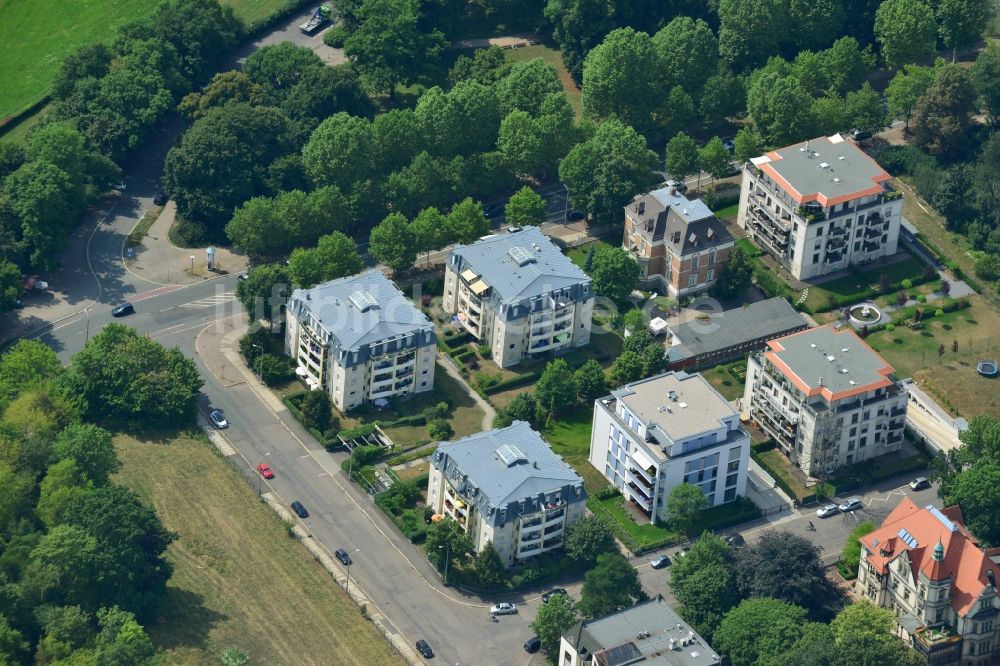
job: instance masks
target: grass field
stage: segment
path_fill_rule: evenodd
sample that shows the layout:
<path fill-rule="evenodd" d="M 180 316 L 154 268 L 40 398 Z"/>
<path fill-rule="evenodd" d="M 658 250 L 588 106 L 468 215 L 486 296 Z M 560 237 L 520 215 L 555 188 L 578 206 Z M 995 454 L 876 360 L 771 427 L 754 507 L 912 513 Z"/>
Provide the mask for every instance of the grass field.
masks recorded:
<path fill-rule="evenodd" d="M 608 485 L 608 481 L 588 462 L 592 425 L 592 409 L 577 409 L 572 413 L 561 417 L 544 430 L 543 436 L 552 446 L 553 451 L 559 455 L 583 477 L 587 492 L 592 493 Z"/>
<path fill-rule="evenodd" d="M 0 119 L 17 114 L 48 94 L 53 79 L 64 57 L 80 45 L 96 42 L 112 42 L 119 25 L 149 14 L 162 0 L 89 0 L 74 2 L 51 0 L 0 0 L 0 115 Z M 253 23 L 286 4 L 285 0 L 225 0 L 246 23 Z"/>
<path fill-rule="evenodd" d="M 521 62 L 537 58 L 541 58 L 556 68 L 563 87 L 567 94 L 569 103 L 574 110 L 577 122 L 583 118 L 581 92 L 564 66 L 560 52 L 556 49 L 543 45 L 534 45 L 521 48 L 506 50 L 506 59 L 511 62 Z"/>
<path fill-rule="evenodd" d="M 882 275 L 886 275 L 892 283 L 900 282 L 904 279 L 916 279 L 921 277 L 924 269 L 924 264 L 911 256 L 907 258 L 885 266 L 879 266 L 866 270 L 862 270 L 852 266 L 852 274 L 841 278 L 815 285 L 810 285 L 806 305 L 816 311 L 828 308 L 829 296 L 844 297 L 862 292 L 871 286 L 878 283 Z"/>
<path fill-rule="evenodd" d="M 161 616 L 148 629 L 156 644 L 167 652 L 164 663 L 182 666 L 219 663 L 218 656 L 227 647 L 237 647 L 250 654 L 250 664 L 400 664 L 404 663 L 306 549 L 288 536 L 280 519 L 256 497 L 248 484 L 204 440 L 178 436 L 147 443 L 120 435 L 115 442 L 124 467 L 115 480 L 135 490 L 155 508 L 164 525 L 179 537 L 168 549 L 168 558 L 175 568 Z"/>
<path fill-rule="evenodd" d="M 565 252 L 571 260 L 575 264 L 582 269 L 585 263 L 587 255 L 591 247 L 597 248 L 602 247 L 612 247 L 609 243 L 601 240 L 597 240 L 590 243 L 586 243 L 570 249 Z"/>
<path fill-rule="evenodd" d="M 744 392 L 744 382 L 736 378 L 730 371 L 731 368 L 737 367 L 746 368 L 747 359 L 742 359 L 737 361 L 701 371 L 702 376 L 727 400 L 731 401 L 742 397 Z"/>

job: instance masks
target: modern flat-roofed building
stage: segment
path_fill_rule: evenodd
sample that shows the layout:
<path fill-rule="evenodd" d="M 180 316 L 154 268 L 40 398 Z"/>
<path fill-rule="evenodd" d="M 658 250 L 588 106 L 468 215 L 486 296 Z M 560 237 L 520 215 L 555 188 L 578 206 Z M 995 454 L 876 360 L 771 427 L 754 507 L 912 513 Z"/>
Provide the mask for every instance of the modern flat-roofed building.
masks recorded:
<path fill-rule="evenodd" d="M 669 606 L 660 594 L 653 598 L 598 619 L 579 622 L 562 634 L 557 662 L 558 666 L 607 666 L 640 663 L 644 666 L 709 666 L 721 663 L 721 658 L 701 636 L 697 633 Z"/>
<path fill-rule="evenodd" d="M 782 297 L 774 297 L 757 303 L 752 303 L 703 318 L 696 318 L 668 328 L 671 335 L 671 347 L 667 350 L 669 369 L 691 371 L 714 366 L 741 358 L 750 352 L 763 350 L 767 341 L 807 328 L 809 323 Z"/>
<path fill-rule="evenodd" d="M 718 276 L 722 265 L 731 253 L 735 240 L 723 224 L 700 199 L 689 200 L 669 187 L 636 196 L 625 208 L 623 247 L 641 265 L 640 280 L 645 286 L 657 289 L 674 298 L 695 294 L 709 288 Z"/>
<path fill-rule="evenodd" d="M 487 237 L 467 246 L 458 245 L 452 252 L 446 265 L 443 304 L 444 311 L 455 316 L 464 328 L 479 341 L 490 345 L 493 360 L 501 367 L 511 366 L 528 357 L 564 352 L 587 344 L 590 340 L 594 298 L 591 280 L 536 227 L 526 227 L 521 230 Z"/>
<path fill-rule="evenodd" d="M 345 411 L 371 401 L 427 391 L 433 389 L 436 352 L 436 338 L 432 324 L 382 272 L 370 270 L 360 274 L 335 280 L 307 289 L 296 289 L 287 303 L 285 350 L 297 363 L 296 374 L 313 388 L 328 391 L 337 409 Z"/>
<path fill-rule="evenodd" d="M 507 566 L 562 547 L 566 528 L 584 516 L 586 497 L 582 478 L 552 450 L 539 434 L 524 421 L 516 421 L 508 427 L 474 434 L 451 443 L 442 443 L 432 455 L 426 500 L 436 513 L 457 521 L 469 535 L 478 553 L 491 541 Z"/>
<path fill-rule="evenodd" d="M 907 391 L 893 375 L 894 369 L 850 328 L 836 329 L 827 325 L 769 341 L 767 351 L 749 356 L 742 408 L 755 424 L 772 437 L 780 448 L 806 473 L 814 476 L 831 472 L 842 467 L 901 450 L 907 403 Z"/>
<path fill-rule="evenodd" d="M 622 386 L 607 397 L 595 401 L 589 460 L 612 484 L 653 519 L 666 520 L 665 505 L 672 489 L 683 482 L 695 485 L 702 490 L 711 506 L 731 501 L 745 494 L 750 446 L 750 436 L 740 427 L 739 414 L 702 376 L 681 371 L 667 373 Z"/>
<path fill-rule="evenodd" d="M 902 195 L 890 187 L 891 176 L 853 142 L 838 135 L 821 137 L 773 151 L 751 160 L 744 166 L 737 222 L 753 240 L 777 259 L 796 279 L 807 280 L 896 253 L 902 214 Z"/>
<path fill-rule="evenodd" d="M 996 587 L 1000 571 L 995 559 L 1000 557 L 1000 549 L 984 549 L 966 527 L 960 506 L 939 509 L 932 505 L 919 507 L 905 495 L 877 529 L 860 538 L 862 550 L 855 590 L 858 596 L 894 611 L 900 634 L 933 666 L 983 666 L 1000 663 L 1000 602 Z"/>

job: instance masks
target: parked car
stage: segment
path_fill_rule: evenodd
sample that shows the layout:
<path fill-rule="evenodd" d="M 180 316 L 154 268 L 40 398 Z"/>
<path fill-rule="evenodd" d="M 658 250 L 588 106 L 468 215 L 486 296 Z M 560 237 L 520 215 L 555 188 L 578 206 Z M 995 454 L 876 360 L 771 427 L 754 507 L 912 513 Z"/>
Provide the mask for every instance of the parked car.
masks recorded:
<path fill-rule="evenodd" d="M 349 566 L 352 564 L 352 560 L 348 552 L 342 548 L 338 548 L 335 552 L 335 557 L 345 566 Z"/>
<path fill-rule="evenodd" d="M 490 607 L 490 613 L 496 615 L 514 614 L 517 612 L 515 604 L 508 602 L 500 602 Z"/>
<path fill-rule="evenodd" d="M 134 307 L 131 303 L 127 302 L 123 302 L 112 309 L 111 313 L 113 317 L 121 317 L 126 316 L 135 312 Z"/>
<path fill-rule="evenodd" d="M 554 588 L 546 592 L 542 595 L 541 599 L 543 603 L 547 603 L 553 596 L 560 595 L 567 595 L 568 593 L 566 589 L 562 588 Z"/>
<path fill-rule="evenodd" d="M 862 129 L 853 129 L 850 134 L 851 138 L 857 141 L 861 141 L 870 138 L 872 135 L 870 131 Z"/>
<path fill-rule="evenodd" d="M 688 187 L 684 182 L 677 180 L 668 180 L 664 183 L 666 187 L 675 189 L 678 194 L 683 194 L 687 191 Z"/>
<path fill-rule="evenodd" d="M 734 534 L 723 537 L 730 547 L 737 547 L 745 545 L 745 541 L 744 537 L 740 534 Z"/>
<path fill-rule="evenodd" d="M 115 187 L 114 189 L 119 192 L 125 192 L 126 190 L 126 182 L 124 181 L 120 181 Z"/>
<path fill-rule="evenodd" d="M 823 506 L 816 510 L 816 515 L 820 518 L 825 518 L 834 515 L 840 511 L 840 507 L 835 504 L 830 504 Z"/>
<path fill-rule="evenodd" d="M 154 205 L 159 206 L 163 206 L 169 199 L 166 194 L 161 192 L 155 195 L 153 199 Z"/>
<path fill-rule="evenodd" d="M 567 219 L 570 221 L 574 221 L 583 220 L 585 217 L 585 213 L 575 210 L 570 210 L 567 214 Z"/>
<path fill-rule="evenodd" d="M 228 422 L 224 416 L 219 410 L 214 410 L 210 413 L 209 417 L 213 424 L 219 429 L 225 429 L 229 426 Z"/>
<path fill-rule="evenodd" d="M 537 636 L 533 636 L 524 643 L 524 647 L 525 651 L 532 654 L 537 652 L 541 649 L 541 644 L 540 640 Z"/>
<path fill-rule="evenodd" d="M 912 490 L 920 490 L 928 488 L 931 486 L 930 481 L 925 477 L 919 477 L 911 481 L 909 485 Z"/>
<path fill-rule="evenodd" d="M 735 141 L 734 137 L 727 137 L 723 139 L 722 138 L 722 142 L 727 151 L 732 152 L 734 151 Z"/>
<path fill-rule="evenodd" d="M 292 502 L 290 506 L 295 513 L 301 518 L 307 518 L 309 515 L 309 513 L 301 502 L 296 500 Z"/>
<path fill-rule="evenodd" d="M 659 569 L 663 568 L 667 566 L 671 563 L 669 557 L 665 554 L 655 558 L 651 560 L 650 564 L 653 569 Z"/>
<path fill-rule="evenodd" d="M 238 275 L 238 281 L 242 282 L 243 281 L 247 280 L 249 277 L 249 273 L 247 272 L 243 272 Z"/>
<path fill-rule="evenodd" d="M 857 509 L 862 508 L 862 500 L 858 497 L 854 497 L 847 500 L 839 506 L 839 510 L 843 512 L 853 511 Z"/>
<path fill-rule="evenodd" d="M 425 658 L 429 659 L 434 657 L 434 654 L 430 646 L 425 639 L 420 639 L 416 641 L 415 646 L 418 652 Z"/>
<path fill-rule="evenodd" d="M 262 477 L 266 479 L 272 479 L 276 476 L 268 465 L 264 463 L 260 463 L 257 468 Z"/>

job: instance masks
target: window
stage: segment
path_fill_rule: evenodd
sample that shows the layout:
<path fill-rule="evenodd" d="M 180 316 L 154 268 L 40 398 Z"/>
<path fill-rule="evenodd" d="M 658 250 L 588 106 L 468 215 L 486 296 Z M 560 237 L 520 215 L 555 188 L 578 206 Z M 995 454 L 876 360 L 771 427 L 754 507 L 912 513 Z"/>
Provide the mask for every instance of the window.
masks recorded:
<path fill-rule="evenodd" d="M 691 268 L 696 270 L 699 266 L 699 254 L 698 256 L 697 254 L 692 257 L 691 262 Z"/>
<path fill-rule="evenodd" d="M 706 282 L 710 282 L 714 280 L 714 269 L 710 269 L 707 271 L 706 278 Z"/>
<path fill-rule="evenodd" d="M 708 257 L 708 265 L 710 265 L 711 266 L 715 264 L 716 258 L 716 252 L 714 249 L 709 252 Z"/>
<path fill-rule="evenodd" d="M 423 371 L 422 369 L 422 374 L 425 375 L 428 373 L 428 370 L 424 369 Z"/>
<path fill-rule="evenodd" d="M 820 226 L 816 228 L 816 235 L 817 237 L 821 237 L 823 235 L 824 227 Z"/>
<path fill-rule="evenodd" d="M 426 381 L 422 381 L 421 384 L 422 387 L 426 387 L 427 386 L 427 382 Z"/>
<path fill-rule="evenodd" d="M 688 286 L 690 287 L 694 287 L 696 285 L 697 281 L 697 276 L 696 274 L 692 274 L 689 278 Z"/>
<path fill-rule="evenodd" d="M 812 263 L 814 264 L 819 263 L 819 254 L 815 252 L 812 258 Z"/>
<path fill-rule="evenodd" d="M 853 415 L 852 413 L 852 418 L 851 422 L 852 424 L 856 424 L 858 421 L 858 415 L 859 414 L 855 413 Z"/>
<path fill-rule="evenodd" d="M 728 488 L 733 487 L 737 485 L 738 478 L 738 474 L 734 473 L 727 476 L 726 481 L 726 487 Z"/>
<path fill-rule="evenodd" d="M 510 349 L 514 349 L 515 348 L 515 344 L 513 343 L 511 343 L 509 347 Z"/>
<path fill-rule="evenodd" d="M 850 429 L 849 434 L 850 437 L 854 437 L 857 433 L 857 429 L 858 428 L 854 427 Z"/>
<path fill-rule="evenodd" d="M 728 462 L 727 473 L 737 472 L 739 468 L 739 460 Z"/>
<path fill-rule="evenodd" d="M 729 502 L 735 500 L 736 496 L 736 488 L 730 488 L 725 491 L 724 496 L 724 501 Z"/>

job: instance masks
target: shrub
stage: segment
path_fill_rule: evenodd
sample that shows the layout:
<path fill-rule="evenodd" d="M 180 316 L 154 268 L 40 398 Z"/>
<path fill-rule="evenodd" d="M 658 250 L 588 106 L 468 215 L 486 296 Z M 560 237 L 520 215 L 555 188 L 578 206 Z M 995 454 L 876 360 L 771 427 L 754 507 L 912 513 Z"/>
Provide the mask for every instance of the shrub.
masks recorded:
<path fill-rule="evenodd" d="M 498 373 L 489 373 L 485 371 L 477 371 L 474 375 L 474 381 L 477 387 L 485 391 L 500 384 L 502 375 Z"/>
<path fill-rule="evenodd" d="M 342 24 L 340 24 L 326 31 L 323 36 L 323 40 L 326 45 L 338 49 L 343 48 L 344 42 L 347 35 L 346 27 Z"/>
<path fill-rule="evenodd" d="M 329 429 L 333 421 L 332 412 L 332 402 L 328 392 L 324 390 L 316 390 L 307 392 L 300 404 L 300 409 L 306 425 L 315 428 L 321 432 Z"/>
<path fill-rule="evenodd" d="M 498 382 L 487 388 L 481 389 L 488 395 L 492 395 L 507 390 L 520 387 L 534 382 L 540 377 L 543 367 L 535 370 Z"/>
<path fill-rule="evenodd" d="M 886 324 L 885 329 L 890 332 L 895 330 L 895 324 L 891 323 L 887 323 L 889 324 Z"/>
<path fill-rule="evenodd" d="M 919 294 L 916 298 L 917 301 L 921 303 L 926 303 L 926 299 L 927 301 L 926 295 L 922 294 Z"/>
<path fill-rule="evenodd" d="M 439 440 L 448 440 L 454 433 L 453 429 L 448 421 L 444 419 L 436 419 L 428 423 L 428 433 L 432 439 Z"/>
<path fill-rule="evenodd" d="M 340 431 L 339 436 L 346 441 L 359 438 L 364 437 L 374 432 L 376 427 L 375 424 L 363 424 L 356 427 Z"/>
<path fill-rule="evenodd" d="M 913 285 L 911 280 L 909 279 L 903 279 L 900 285 L 904 288 L 903 289 L 907 290 L 911 289 Z"/>
<path fill-rule="evenodd" d="M 182 248 L 199 248 L 209 245 L 209 238 L 206 228 L 201 224 L 184 220 L 178 220 L 170 229 L 168 233 L 169 240 L 175 245 Z"/>
<path fill-rule="evenodd" d="M 262 381 L 268 386 L 273 386 L 290 380 L 295 376 L 293 367 L 290 360 L 286 357 L 269 354 L 264 354 L 254 361 L 253 368 L 259 375 Z"/>
<path fill-rule="evenodd" d="M 610 499 L 619 495 L 620 495 L 620 491 L 615 487 L 610 485 L 601 489 L 594 493 L 593 492 L 593 497 L 599 500 L 603 500 Z"/>
<path fill-rule="evenodd" d="M 944 313 L 945 312 L 941 309 L 939 308 L 935 310 L 934 316 L 939 317 L 943 315 Z"/>
<path fill-rule="evenodd" d="M 485 359 L 491 359 L 491 348 L 489 344 L 485 343 L 477 346 L 477 350 L 480 356 Z"/>

